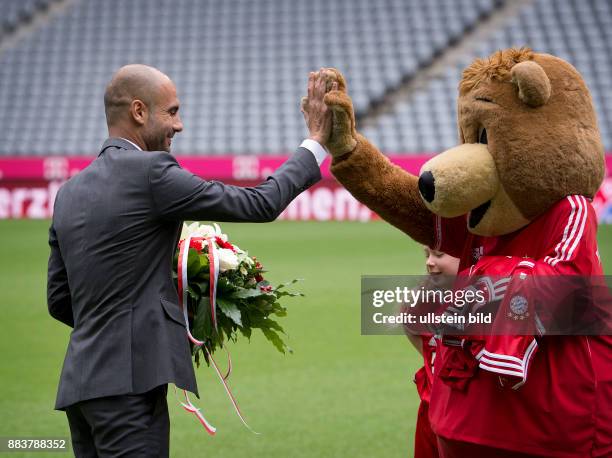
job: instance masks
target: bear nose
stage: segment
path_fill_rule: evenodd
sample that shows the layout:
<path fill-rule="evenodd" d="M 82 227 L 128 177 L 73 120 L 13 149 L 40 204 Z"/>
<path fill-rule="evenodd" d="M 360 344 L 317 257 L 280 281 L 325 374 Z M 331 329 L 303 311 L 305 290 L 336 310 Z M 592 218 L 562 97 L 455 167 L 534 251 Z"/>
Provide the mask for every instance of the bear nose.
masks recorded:
<path fill-rule="evenodd" d="M 430 203 L 434 200 L 435 194 L 435 181 L 432 172 L 426 171 L 420 175 L 418 182 L 418 187 L 421 194 L 426 201 Z"/>

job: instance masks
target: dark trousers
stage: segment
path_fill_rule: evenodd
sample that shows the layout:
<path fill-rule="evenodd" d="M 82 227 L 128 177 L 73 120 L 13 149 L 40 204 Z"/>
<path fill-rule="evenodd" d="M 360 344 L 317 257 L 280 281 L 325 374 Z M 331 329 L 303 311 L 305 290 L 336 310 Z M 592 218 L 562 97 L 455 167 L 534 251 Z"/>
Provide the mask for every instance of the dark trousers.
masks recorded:
<path fill-rule="evenodd" d="M 168 385 L 162 385 L 146 393 L 104 397 L 80 402 L 68 407 L 66 411 L 71 432 L 73 450 L 76 458 L 137 457 L 148 458 L 169 457 L 169 417 L 166 397 Z"/>

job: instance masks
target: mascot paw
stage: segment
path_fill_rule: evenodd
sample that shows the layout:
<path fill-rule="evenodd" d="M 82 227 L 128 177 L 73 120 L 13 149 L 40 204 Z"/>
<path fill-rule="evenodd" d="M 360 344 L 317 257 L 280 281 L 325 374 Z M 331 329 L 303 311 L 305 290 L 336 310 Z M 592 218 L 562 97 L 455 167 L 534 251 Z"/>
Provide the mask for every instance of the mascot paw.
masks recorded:
<path fill-rule="evenodd" d="M 324 101 L 328 107 L 332 110 L 333 114 L 332 128 L 330 137 L 328 141 L 325 145 L 333 157 L 339 157 L 344 155 L 353 151 L 357 145 L 354 113 L 352 101 L 347 92 L 346 81 L 342 74 L 337 69 L 331 68 L 327 68 L 324 72 L 327 82 L 327 87 L 329 91 L 325 96 Z M 333 83 L 337 83 L 337 90 L 331 90 Z"/>

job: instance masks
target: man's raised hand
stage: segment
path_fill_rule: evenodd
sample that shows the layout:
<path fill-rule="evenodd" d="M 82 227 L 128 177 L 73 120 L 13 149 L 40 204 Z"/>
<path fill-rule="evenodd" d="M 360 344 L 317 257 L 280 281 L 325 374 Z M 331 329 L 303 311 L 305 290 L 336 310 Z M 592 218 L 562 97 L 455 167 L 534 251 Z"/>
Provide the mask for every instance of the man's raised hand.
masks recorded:
<path fill-rule="evenodd" d="M 327 85 L 329 81 L 330 88 L 338 89 L 338 84 L 330 81 L 325 75 L 323 69 L 317 72 L 309 73 L 307 97 L 302 99 L 301 110 L 304 116 L 309 132 L 309 138 L 323 145 L 329 141 L 332 125 L 332 113 L 324 101 L 328 89 Z"/>
<path fill-rule="evenodd" d="M 309 116 L 324 109 L 320 105 L 310 106 L 311 100 L 311 93 L 314 94 L 316 84 L 320 84 L 322 78 L 325 82 L 325 92 L 323 102 L 332 114 L 332 122 L 330 132 L 324 144 L 333 157 L 339 157 L 351 152 L 355 149 L 357 142 L 357 136 L 354 113 L 352 102 L 347 92 L 346 82 L 341 72 L 333 68 L 323 68 L 318 72 L 310 74 L 308 97 L 302 98 L 302 111 L 308 124 Z M 321 86 L 317 86 L 319 91 L 316 95 L 320 95 Z"/>

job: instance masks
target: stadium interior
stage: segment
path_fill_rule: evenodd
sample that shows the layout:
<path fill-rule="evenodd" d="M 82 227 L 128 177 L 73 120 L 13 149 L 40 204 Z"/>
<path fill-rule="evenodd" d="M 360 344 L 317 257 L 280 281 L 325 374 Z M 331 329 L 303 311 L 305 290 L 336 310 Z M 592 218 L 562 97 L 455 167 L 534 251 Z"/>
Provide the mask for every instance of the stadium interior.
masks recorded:
<path fill-rule="evenodd" d="M 597 255 L 608 277 L 612 272 L 612 0 L 0 0 L 0 297 L 1 413 L 0 452 L 7 438 L 61 438 L 71 442 L 65 412 L 53 411 L 64 358 L 72 329 L 49 316 L 47 297 L 49 234 L 55 199 L 63 183 L 93 162 L 107 136 L 103 102 L 104 88 L 118 68 L 131 62 L 152 65 L 169 75 L 177 85 L 184 130 L 172 139 L 172 151 L 186 170 L 205 179 L 248 187 L 265 179 L 292 153 L 308 133 L 299 109 L 310 71 L 333 65 L 345 74 L 356 111 L 358 129 L 403 169 L 415 175 L 431 156 L 457 144 L 456 103 L 461 72 L 472 60 L 512 46 L 526 46 L 567 59 L 582 73 L 592 93 L 606 154 L 607 174 L 592 204 L 599 222 Z M 427 272 L 424 248 L 353 197 L 333 176 L 326 161 L 321 168 L 322 180 L 299 195 L 273 224 L 230 223 L 218 212 L 223 233 L 266 267 L 265 279 L 274 285 L 302 280 L 287 289 L 305 296 L 282 299 L 289 313 L 282 321 L 293 354 L 277 353 L 261 331 L 227 345 L 232 354 L 218 353 L 222 371 L 233 368 L 230 383 L 247 421 L 259 434 L 253 434 L 238 419 L 214 368 L 202 363 L 196 371 L 201 396 L 194 404 L 219 431 L 210 438 L 195 417 L 184 409 L 179 392 L 169 386 L 167 402 L 171 421 L 171 457 L 260 458 L 289 457 L 405 458 L 413 454 L 420 401 L 413 377 L 425 361 L 404 336 L 362 335 L 362 277 L 421 276 Z M 123 234 L 134 240 L 158 233 L 155 214 L 146 228 L 120 224 L 100 240 L 80 245 L 85 255 L 105 264 L 110 257 L 100 248 L 104 242 L 123 247 Z M 564 229 L 566 233 L 554 250 L 574 250 L 588 218 L 577 206 Z M 566 426 L 576 424 L 574 417 L 547 414 L 524 422 L 512 420 L 517 434 L 546 417 Z M 101 221 L 97 197 L 107 192 L 82 193 L 93 204 L 72 216 L 80 226 L 86 213 Z M 547 384 L 550 406 L 562 405 L 554 397 L 568 382 L 562 378 L 558 386 Z M 119 196 L 113 204 L 126 222 L 133 216 Z M 89 366 L 94 370 L 106 363 L 92 356 Z M 12 457 L 41 455 L 13 450 Z M 148 260 L 142 255 L 134 258 L 143 266 Z M 551 438 L 551 449 L 563 443 Z M 484 253 L 481 247 L 471 251 L 474 256 Z"/>

